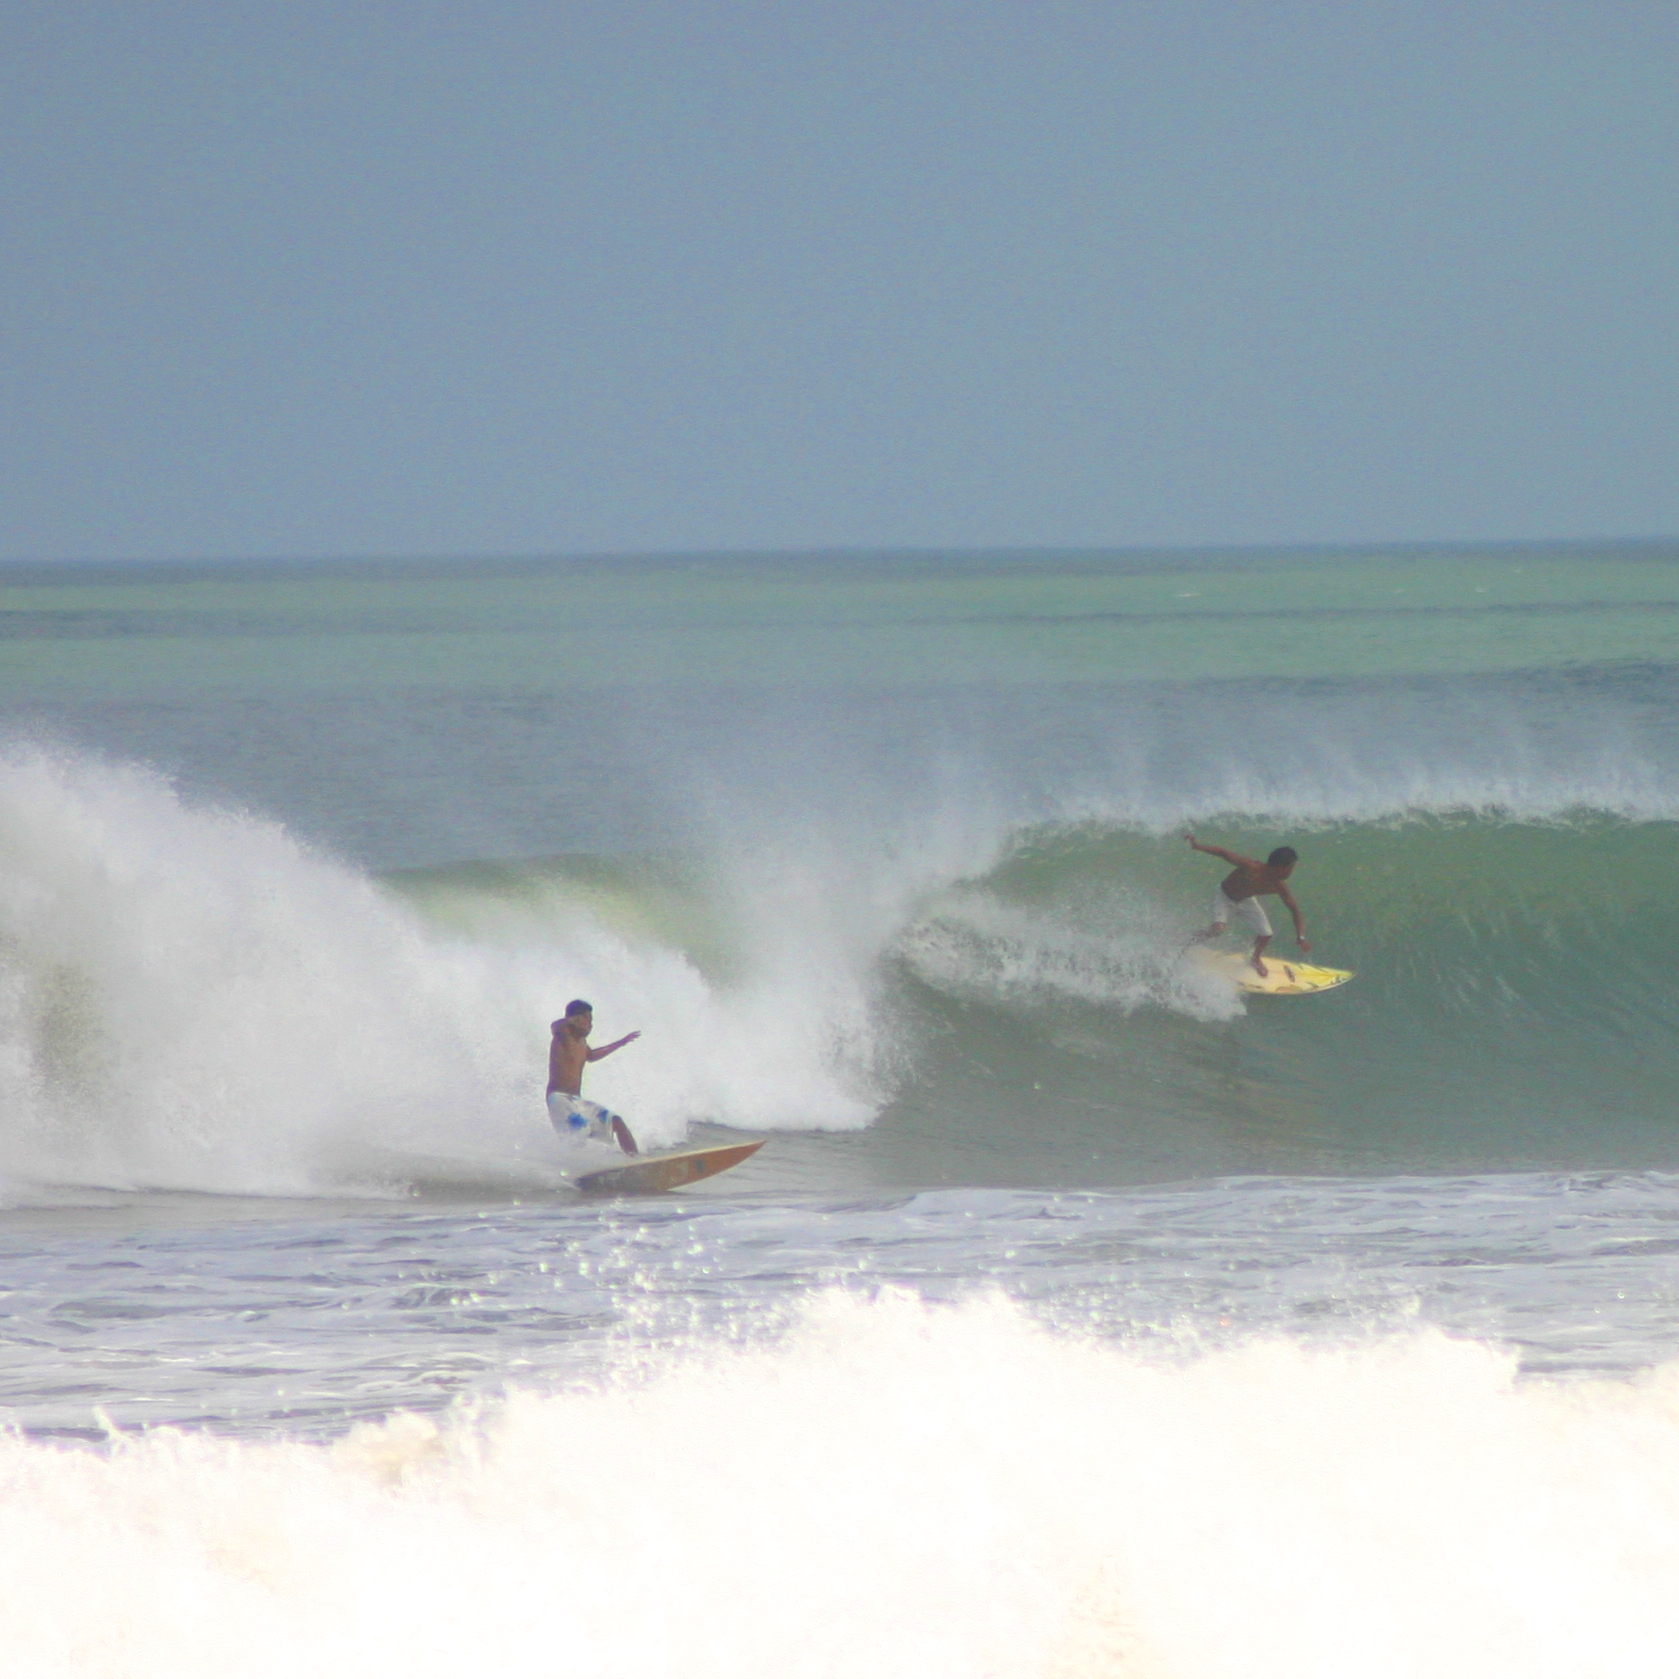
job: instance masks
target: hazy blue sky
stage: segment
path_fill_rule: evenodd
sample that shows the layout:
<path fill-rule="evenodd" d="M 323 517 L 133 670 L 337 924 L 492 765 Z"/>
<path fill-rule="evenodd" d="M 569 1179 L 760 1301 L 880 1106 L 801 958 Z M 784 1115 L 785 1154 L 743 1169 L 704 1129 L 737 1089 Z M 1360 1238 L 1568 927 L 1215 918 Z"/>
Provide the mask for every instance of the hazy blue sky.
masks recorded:
<path fill-rule="evenodd" d="M 1678 5 L 1654 3 L 1103 0 L 635 0 L 0 2 L 4 370 L 0 557 L 421 554 L 827 546 L 1218 543 L 1655 534 L 1679 532 Z"/>

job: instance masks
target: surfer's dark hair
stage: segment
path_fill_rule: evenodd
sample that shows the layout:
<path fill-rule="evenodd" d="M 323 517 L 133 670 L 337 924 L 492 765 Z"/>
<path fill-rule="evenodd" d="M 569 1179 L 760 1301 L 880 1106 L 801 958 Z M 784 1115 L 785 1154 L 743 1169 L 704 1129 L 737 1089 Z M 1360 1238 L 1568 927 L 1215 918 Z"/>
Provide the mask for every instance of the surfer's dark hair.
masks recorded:
<path fill-rule="evenodd" d="M 565 1013 L 566 1018 L 593 1012 L 591 1003 L 582 999 L 574 999 L 566 1004 Z"/>
<path fill-rule="evenodd" d="M 1294 864 L 1298 859 L 1298 853 L 1291 847 L 1283 846 L 1274 849 L 1267 858 L 1267 865 L 1271 867 L 1284 867 Z"/>

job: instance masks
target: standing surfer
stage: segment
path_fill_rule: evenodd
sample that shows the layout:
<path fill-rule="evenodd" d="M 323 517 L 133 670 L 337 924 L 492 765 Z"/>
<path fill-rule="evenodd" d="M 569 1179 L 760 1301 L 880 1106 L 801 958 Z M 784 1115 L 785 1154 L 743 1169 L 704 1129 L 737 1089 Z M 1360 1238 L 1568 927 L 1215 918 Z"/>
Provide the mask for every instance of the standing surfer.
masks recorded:
<path fill-rule="evenodd" d="M 1269 973 L 1261 956 L 1274 934 L 1265 908 L 1257 901 L 1261 895 L 1277 894 L 1292 914 L 1299 950 L 1308 954 L 1311 947 L 1305 935 L 1303 915 L 1286 882 L 1298 859 L 1295 850 L 1286 846 L 1275 848 L 1263 862 L 1214 845 L 1201 844 L 1191 831 L 1185 834 L 1192 849 L 1217 857 L 1233 865 L 1232 871 L 1221 883 L 1215 894 L 1213 923 L 1197 939 L 1204 940 L 1219 936 L 1234 916 L 1256 933 L 1251 960 L 1260 977 Z"/>
<path fill-rule="evenodd" d="M 552 1036 L 546 1101 L 551 1121 L 561 1137 L 575 1142 L 590 1138 L 603 1141 L 615 1140 L 627 1155 L 640 1153 L 625 1120 L 581 1096 L 581 1085 L 585 1064 L 600 1060 L 637 1039 L 641 1034 L 636 1030 L 607 1045 L 593 1049 L 587 1042 L 593 1023 L 592 1004 L 579 998 L 568 1003 L 563 1017 L 550 1023 Z"/>

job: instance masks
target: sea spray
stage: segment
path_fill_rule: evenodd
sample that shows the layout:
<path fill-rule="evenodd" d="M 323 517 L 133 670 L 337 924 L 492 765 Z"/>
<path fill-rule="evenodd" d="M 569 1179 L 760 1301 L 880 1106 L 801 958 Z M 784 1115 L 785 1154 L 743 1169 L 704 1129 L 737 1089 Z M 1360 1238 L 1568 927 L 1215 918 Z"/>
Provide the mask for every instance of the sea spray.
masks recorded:
<path fill-rule="evenodd" d="M 288 1194 L 402 1181 L 412 1156 L 477 1165 L 529 1158 L 534 1182 L 554 1180 L 553 1157 L 539 1103 L 548 1022 L 572 993 L 594 994 L 606 1018 L 642 1026 L 655 1053 L 628 1057 L 596 1077 L 600 1094 L 634 1111 L 649 1142 L 674 1141 L 696 1117 L 749 1126 L 859 1124 L 872 1112 L 867 1086 L 846 1078 L 831 1028 L 833 996 L 800 994 L 795 976 L 750 967 L 736 985 L 713 985 L 679 948 L 617 932 L 580 904 L 515 941 L 470 940 L 437 928 L 373 880 L 246 811 L 186 802 L 154 772 L 75 754 L 16 746 L 0 760 L 0 1099 L 9 1115 L 0 1168 L 10 1180 Z"/>
<path fill-rule="evenodd" d="M 962 999 L 1027 1008 L 1069 999 L 1126 1015 L 1151 1004 L 1207 1020 L 1239 1018 L 1243 1007 L 1236 988 L 1210 970 L 1184 959 L 1187 942 L 1181 912 L 1175 915 L 1164 901 L 1140 902 L 1121 885 L 1108 882 L 1105 891 L 1092 882 L 1092 888 L 1063 902 L 1033 906 L 1008 901 L 992 891 L 972 886 L 947 892 L 897 943 L 897 953 L 907 969 L 928 986 Z"/>

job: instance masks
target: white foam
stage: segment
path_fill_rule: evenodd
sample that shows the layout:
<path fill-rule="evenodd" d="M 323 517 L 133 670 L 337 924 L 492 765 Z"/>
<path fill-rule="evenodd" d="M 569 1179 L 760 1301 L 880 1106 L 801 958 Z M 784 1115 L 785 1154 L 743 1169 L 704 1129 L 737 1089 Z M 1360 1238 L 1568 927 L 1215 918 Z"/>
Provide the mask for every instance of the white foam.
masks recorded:
<path fill-rule="evenodd" d="M 647 1142 L 676 1141 L 695 1117 L 754 1127 L 864 1124 L 874 1109 L 866 1074 L 844 1065 L 836 1022 L 850 973 L 817 988 L 773 952 L 758 952 L 735 984 L 710 982 L 679 949 L 612 930 L 582 907 L 513 941 L 447 935 L 357 871 L 309 849 L 276 824 L 242 811 L 192 805 L 146 769 L 21 747 L 0 756 L 0 1103 L 8 1117 L 0 1168 L 7 1181 L 283 1193 L 400 1179 L 415 1158 L 468 1171 L 524 1160 L 536 1179 L 553 1180 L 556 1159 L 541 1104 L 549 1021 L 572 993 L 596 998 L 604 1031 L 643 1028 L 643 1044 L 590 1072 L 590 1094 L 633 1115 Z"/>
<path fill-rule="evenodd" d="M 1063 998 L 1129 1013 L 1151 1004 L 1207 1020 L 1234 1018 L 1243 1012 L 1238 988 L 1214 970 L 1185 960 L 1183 918 L 1117 885 L 1105 893 L 1099 906 L 1086 899 L 1075 908 L 1013 905 L 977 888 L 951 892 L 898 942 L 898 953 L 916 975 L 942 992 L 983 1002 L 1032 1005 Z"/>
<path fill-rule="evenodd" d="M 367 1676 L 590 1674 L 592 1678 L 969 1679 L 988 1674 L 1094 1679 L 1605 1679 L 1667 1669 L 1679 1630 L 1679 1369 L 1631 1386 L 1515 1384 L 1508 1356 L 1430 1332 L 1336 1352 L 1272 1342 L 1174 1359 L 1050 1335 L 998 1300 L 942 1309 L 891 1295 L 820 1300 L 785 1345 L 754 1353 L 691 1348 L 612 1386 L 555 1395 L 521 1394 L 481 1421 L 399 1418 L 330 1447 L 164 1435 L 122 1441 L 111 1455 L 0 1441 L 0 1667 L 31 1679 L 184 1679 L 353 1672 Z"/>

